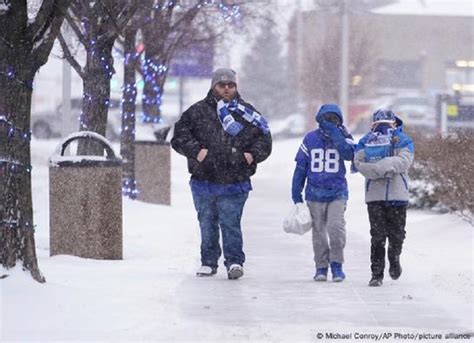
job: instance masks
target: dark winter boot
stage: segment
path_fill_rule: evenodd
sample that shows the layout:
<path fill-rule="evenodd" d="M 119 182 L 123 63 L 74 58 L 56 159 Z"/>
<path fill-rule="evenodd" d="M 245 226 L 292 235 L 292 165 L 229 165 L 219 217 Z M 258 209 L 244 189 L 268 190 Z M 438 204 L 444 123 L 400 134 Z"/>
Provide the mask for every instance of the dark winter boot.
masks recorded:
<path fill-rule="evenodd" d="M 368 284 L 371 287 L 378 287 L 382 286 L 383 282 L 383 278 L 378 276 L 374 276 L 374 274 Z"/>
<path fill-rule="evenodd" d="M 328 268 L 317 268 L 316 271 L 315 275 L 313 278 L 314 281 L 326 281 L 327 279 Z"/>
<path fill-rule="evenodd" d="M 391 258 L 389 260 L 390 265 L 389 269 L 389 273 L 390 277 L 394 280 L 397 280 L 400 276 L 402 272 L 402 270 L 399 259 L 399 257 L 398 255 Z"/>
<path fill-rule="evenodd" d="M 341 282 L 345 279 L 345 275 L 342 269 L 342 264 L 337 262 L 331 262 L 330 265 L 332 274 L 332 278 L 333 282 Z"/>

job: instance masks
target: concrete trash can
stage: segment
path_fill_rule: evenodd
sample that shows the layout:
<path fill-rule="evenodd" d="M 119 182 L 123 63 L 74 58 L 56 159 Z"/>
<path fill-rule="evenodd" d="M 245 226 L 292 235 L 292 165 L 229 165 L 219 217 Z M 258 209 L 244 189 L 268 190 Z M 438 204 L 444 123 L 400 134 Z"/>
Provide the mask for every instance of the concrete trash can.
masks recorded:
<path fill-rule="evenodd" d="M 55 154 L 50 159 L 49 175 L 50 189 L 50 255 L 66 254 L 85 258 L 115 260 L 123 258 L 122 207 L 122 160 L 116 156 L 108 141 L 103 137 L 93 132 L 83 131 L 67 136 L 56 150 Z M 64 152 L 70 143 L 81 139 L 87 139 L 95 141 L 105 149 L 106 156 L 64 156 Z"/>
<path fill-rule="evenodd" d="M 135 141 L 135 178 L 137 182 L 138 194 L 137 199 L 149 203 L 167 205 L 171 205 L 171 149 L 170 144 L 166 142 L 150 141 Z"/>

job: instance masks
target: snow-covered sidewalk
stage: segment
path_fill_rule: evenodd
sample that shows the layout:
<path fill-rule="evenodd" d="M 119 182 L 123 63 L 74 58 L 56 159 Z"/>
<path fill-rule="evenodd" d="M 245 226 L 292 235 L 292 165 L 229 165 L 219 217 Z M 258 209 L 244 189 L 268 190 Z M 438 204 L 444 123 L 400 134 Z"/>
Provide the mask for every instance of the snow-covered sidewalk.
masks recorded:
<path fill-rule="evenodd" d="M 370 247 L 369 227 L 363 196 L 363 178 L 359 175 L 349 175 L 350 197 L 347 213 L 346 281 L 341 284 L 312 282 L 313 266 L 310 233 L 302 237 L 285 234 L 282 229 L 282 220 L 290 206 L 290 186 L 294 155 L 300 140 L 275 142 L 273 155 L 262 165 L 253 180 L 254 187 L 244 211 L 244 245 L 247 258 L 244 277 L 236 281 L 227 280 L 223 265 L 214 278 L 195 278 L 194 273 L 199 264 L 199 231 L 190 193 L 184 157 L 172 154 L 172 207 L 158 206 L 124 200 L 124 261 L 96 261 L 67 256 L 49 257 L 48 200 L 48 173 L 46 162 L 55 147 L 54 142 L 38 141 L 33 142 L 33 182 L 37 248 L 40 266 L 48 281 L 41 286 L 19 270 L 0 282 L 1 294 L 0 341 L 151 341 L 220 341 L 314 342 L 328 334 L 350 335 L 354 341 L 357 334 L 456 334 L 473 332 L 472 294 L 473 258 L 473 228 L 455 216 L 416 211 L 408 212 L 407 238 L 402 257 L 403 273 L 399 281 L 393 281 L 387 276 L 383 287 L 374 289 L 367 286 L 370 275 L 369 259 Z M 399 336 L 398 341 L 410 336 Z"/>

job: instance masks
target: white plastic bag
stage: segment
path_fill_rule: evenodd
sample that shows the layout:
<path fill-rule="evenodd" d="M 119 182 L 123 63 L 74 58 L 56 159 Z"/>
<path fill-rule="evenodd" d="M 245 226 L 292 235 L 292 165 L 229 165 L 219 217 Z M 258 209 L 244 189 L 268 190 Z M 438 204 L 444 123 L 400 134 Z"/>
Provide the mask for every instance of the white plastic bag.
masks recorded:
<path fill-rule="evenodd" d="M 296 203 L 292 208 L 289 213 L 284 220 L 283 225 L 284 232 L 297 234 L 302 235 L 311 230 L 312 226 L 312 220 L 311 215 L 309 209 L 306 204 L 302 203 Z"/>

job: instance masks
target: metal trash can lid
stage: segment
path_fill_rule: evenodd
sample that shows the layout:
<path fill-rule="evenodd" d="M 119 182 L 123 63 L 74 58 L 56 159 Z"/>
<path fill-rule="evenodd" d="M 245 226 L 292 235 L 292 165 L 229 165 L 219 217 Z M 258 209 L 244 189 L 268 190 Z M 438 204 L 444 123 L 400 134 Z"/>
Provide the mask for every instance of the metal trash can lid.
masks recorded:
<path fill-rule="evenodd" d="M 64 167 L 69 166 L 80 167 L 103 166 L 122 166 L 122 160 L 120 156 L 116 155 L 109 141 L 101 135 L 90 131 L 80 131 L 69 135 L 56 147 L 55 151 L 49 160 L 49 167 Z M 66 155 L 63 155 L 68 145 L 74 141 L 79 140 L 87 140 L 87 139 L 96 141 L 98 143 L 103 147 L 106 153 L 106 156 Z"/>

